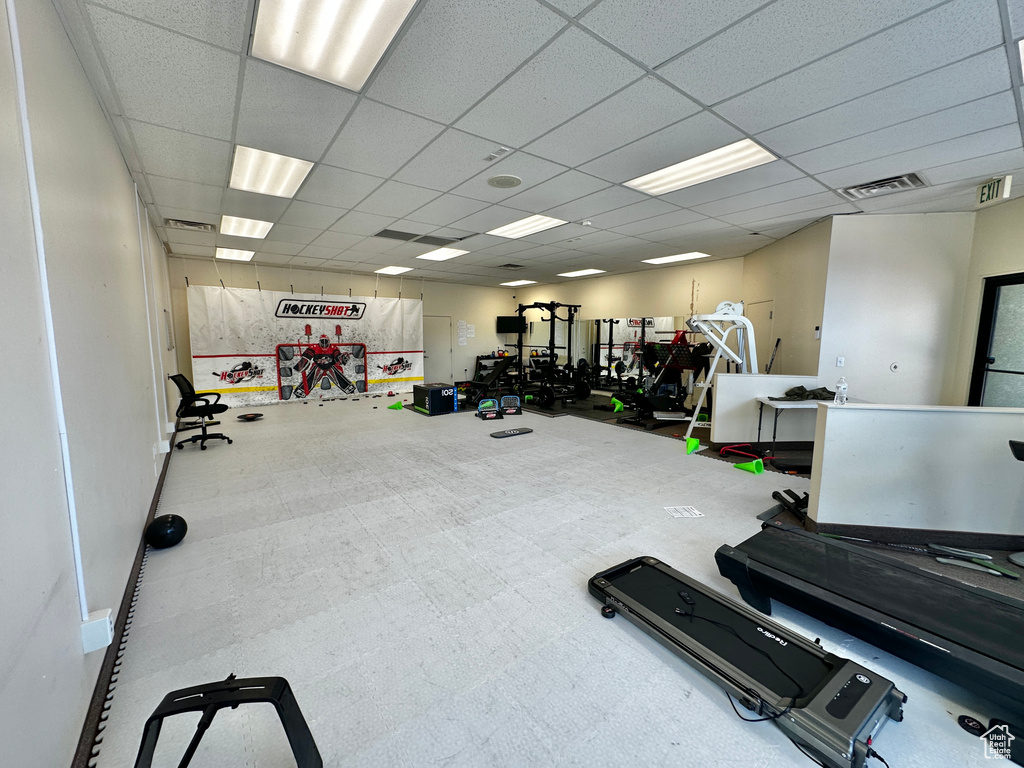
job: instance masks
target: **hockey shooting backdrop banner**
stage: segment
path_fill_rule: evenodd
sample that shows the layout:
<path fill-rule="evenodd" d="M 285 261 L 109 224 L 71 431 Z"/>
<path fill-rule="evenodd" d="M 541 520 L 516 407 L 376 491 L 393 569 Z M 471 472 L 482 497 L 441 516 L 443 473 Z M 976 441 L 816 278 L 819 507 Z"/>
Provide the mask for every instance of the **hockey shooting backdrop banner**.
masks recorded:
<path fill-rule="evenodd" d="M 232 406 L 263 404 L 287 400 L 322 399 L 391 391 L 407 392 L 423 381 L 423 334 L 421 300 L 306 294 L 191 285 L 187 290 L 192 359 L 192 379 L 197 391 L 219 391 L 225 404 Z"/>

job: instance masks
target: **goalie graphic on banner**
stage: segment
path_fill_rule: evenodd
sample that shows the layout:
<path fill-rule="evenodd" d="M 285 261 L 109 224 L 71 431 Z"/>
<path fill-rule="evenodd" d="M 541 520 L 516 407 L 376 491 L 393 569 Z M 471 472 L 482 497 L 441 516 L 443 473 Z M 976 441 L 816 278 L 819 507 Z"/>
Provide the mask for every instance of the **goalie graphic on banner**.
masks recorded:
<path fill-rule="evenodd" d="M 346 394 L 366 391 L 365 372 L 365 362 L 354 362 L 355 375 L 362 374 L 364 378 L 353 383 L 345 373 L 345 368 L 352 360 L 365 361 L 366 347 L 360 343 L 341 344 L 341 326 L 335 325 L 336 343 L 327 335 L 321 333 L 316 343 L 311 343 L 312 327 L 308 323 L 305 327 L 307 342 L 293 366 L 281 365 L 295 358 L 295 349 L 303 344 L 278 344 L 279 371 L 281 380 L 280 399 L 303 398 L 316 388 L 328 390 L 334 386 Z M 285 384 L 284 380 L 297 375 L 302 378 L 299 384 Z"/>

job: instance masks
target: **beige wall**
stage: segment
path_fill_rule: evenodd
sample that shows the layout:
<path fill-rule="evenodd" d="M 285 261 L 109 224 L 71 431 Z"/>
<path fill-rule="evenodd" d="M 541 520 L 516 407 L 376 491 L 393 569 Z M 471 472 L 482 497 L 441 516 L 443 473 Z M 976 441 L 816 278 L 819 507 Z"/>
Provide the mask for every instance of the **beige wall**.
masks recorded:
<path fill-rule="evenodd" d="M 261 267 L 250 264 L 170 257 L 168 264 L 176 343 L 176 367 L 187 374 L 191 370 L 186 289 L 186 278 L 191 285 L 219 285 L 221 281 L 227 287 L 318 293 L 346 295 L 380 296 L 414 298 L 423 298 L 423 315 L 452 317 L 453 337 L 459 320 L 476 326 L 476 337 L 467 339 L 466 346 L 458 346 L 456 337 L 452 339 L 453 370 L 456 379 L 471 378 L 474 372 L 476 356 L 490 353 L 498 348 L 503 340 L 495 333 L 495 317 L 504 314 L 514 314 L 515 306 L 510 289 L 449 284 L 413 279 L 298 269 Z"/>
<path fill-rule="evenodd" d="M 1008 274 L 1024 272 L 1024 198 L 1019 198 L 979 211 L 977 215 L 964 294 L 960 332 L 954 340 L 956 365 L 951 387 L 951 404 L 966 404 L 977 337 L 984 278 Z"/>
<path fill-rule="evenodd" d="M 773 374 L 798 375 L 817 375 L 820 345 L 814 330 L 822 324 L 832 225 L 831 219 L 806 228 L 784 239 L 771 244 L 743 258 L 743 278 L 741 296 L 748 303 L 771 301 L 774 316 L 770 328 L 754 328 L 758 339 L 766 332 L 771 346 L 776 338 L 782 339 L 772 370 Z M 762 371 L 768 362 L 767 358 L 758 362 Z"/>

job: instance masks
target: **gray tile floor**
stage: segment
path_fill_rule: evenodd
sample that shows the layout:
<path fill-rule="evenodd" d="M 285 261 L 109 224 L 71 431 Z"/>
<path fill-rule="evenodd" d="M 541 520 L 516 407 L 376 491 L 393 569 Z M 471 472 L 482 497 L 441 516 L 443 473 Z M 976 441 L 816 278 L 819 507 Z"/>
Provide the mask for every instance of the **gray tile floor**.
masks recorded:
<path fill-rule="evenodd" d="M 718 574 L 712 554 L 721 543 L 736 543 L 760 529 L 756 515 L 771 506 L 770 492 L 786 486 L 807 490 L 807 480 L 745 473 L 721 462 L 685 454 L 682 442 L 576 418 L 549 419 L 529 414 L 486 424 L 466 413 L 432 418 L 386 409 L 391 399 L 269 406 L 258 423 L 236 423 L 229 411 L 222 427 L 235 442 L 174 451 L 159 511 L 185 516 L 190 530 L 180 546 L 150 553 L 97 768 L 132 766 L 145 719 L 169 690 L 226 678 L 277 675 L 288 678 L 328 766 L 482 766 L 811 766 L 771 723 L 749 724 L 737 719 L 722 692 L 622 619 L 606 621 L 585 586 L 590 575 L 631 557 L 648 553 L 734 597 L 733 586 Z M 954 723 L 974 700 L 944 681 L 783 606 L 776 618 L 896 681 L 909 696 L 905 723 L 888 725 L 875 745 L 893 768 L 986 765 L 981 744 Z M 272 767 L 295 765 L 269 705 L 219 713 L 192 765 Z M 166 721 L 155 765 L 177 765 L 197 718 Z M 680 520 L 663 510 L 670 505 L 695 505 L 706 517 Z M 530 434 L 496 441 L 488 433 L 512 426 L 532 427 Z"/>

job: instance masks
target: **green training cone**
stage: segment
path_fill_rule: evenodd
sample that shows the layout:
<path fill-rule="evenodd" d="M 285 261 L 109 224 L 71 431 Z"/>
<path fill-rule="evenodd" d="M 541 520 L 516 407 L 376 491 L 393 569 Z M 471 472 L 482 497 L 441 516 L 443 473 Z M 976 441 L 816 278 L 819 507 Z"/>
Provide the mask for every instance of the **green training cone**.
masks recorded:
<path fill-rule="evenodd" d="M 395 410 L 399 410 L 403 408 L 403 403 L 400 401 L 398 401 L 393 404 L 387 407 L 388 409 Z"/>
<path fill-rule="evenodd" d="M 699 438 L 686 438 L 686 447 L 687 455 L 692 454 L 700 448 Z"/>
<path fill-rule="evenodd" d="M 750 472 L 756 475 L 762 474 L 764 471 L 763 463 L 761 459 L 756 459 L 756 460 L 744 463 L 739 463 L 734 465 L 735 468 Z"/>
<path fill-rule="evenodd" d="M 619 400 L 614 397 L 610 397 L 610 403 L 613 407 L 613 413 L 618 413 L 624 410 L 624 404 Z"/>

